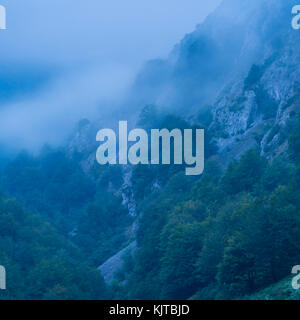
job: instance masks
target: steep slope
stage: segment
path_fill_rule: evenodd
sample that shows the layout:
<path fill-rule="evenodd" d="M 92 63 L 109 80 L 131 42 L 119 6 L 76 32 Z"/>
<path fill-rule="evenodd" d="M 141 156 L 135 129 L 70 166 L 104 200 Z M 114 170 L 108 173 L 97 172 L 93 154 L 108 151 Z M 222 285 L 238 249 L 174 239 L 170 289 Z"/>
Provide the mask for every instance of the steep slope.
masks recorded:
<path fill-rule="evenodd" d="M 186 35 L 182 41 L 176 45 L 167 60 L 154 60 L 147 63 L 139 73 L 129 95 L 117 116 L 113 115 L 96 122 L 94 135 L 97 127 L 114 127 L 120 118 L 130 120 L 133 126 L 144 106 L 153 104 L 162 110 L 173 113 L 177 113 L 194 122 L 201 122 L 202 110 L 209 108 L 214 116 L 210 128 L 222 155 L 229 159 L 238 155 L 249 147 L 259 146 L 263 154 L 276 146 L 275 155 L 285 148 L 278 149 L 286 140 L 283 133 L 279 138 L 278 131 L 284 131 L 284 127 L 299 98 L 299 53 L 300 33 L 291 28 L 293 0 L 247 0 L 243 1 L 233 0 L 224 0 L 217 10 L 207 18 L 203 24 L 199 25 L 193 33 Z M 78 136 L 71 144 L 78 149 Z M 228 152 L 237 145 L 240 151 Z M 85 147 L 90 144 L 83 138 L 79 139 L 83 139 Z M 89 134 L 89 141 L 94 138 Z M 88 134 L 83 131 L 80 136 Z M 88 162 L 92 165 L 91 158 Z"/>
<path fill-rule="evenodd" d="M 45 149 L 38 157 L 23 154 L 8 165 L 1 175 L 1 186 L 35 214 L 22 213 L 11 200 L 0 199 L 1 210 L 3 253 L 8 262 L 21 269 L 16 275 L 32 285 L 26 296 L 37 298 L 82 298 L 85 290 L 87 298 L 101 298 L 109 295 L 96 268 L 100 269 L 107 283 L 113 283 L 116 297 L 140 299 L 152 298 L 177 298 L 220 299 L 241 297 L 248 293 L 259 292 L 246 298 L 298 298 L 297 294 L 291 291 L 287 280 L 279 281 L 289 275 L 291 266 L 300 262 L 299 198 L 300 172 L 300 122 L 295 126 L 300 104 L 299 32 L 291 28 L 291 8 L 295 3 L 291 0 L 224 0 L 220 7 L 175 47 L 167 60 L 156 60 L 148 62 L 138 75 L 129 96 L 119 110 L 94 121 L 82 120 L 64 149 L 57 150 Z M 203 177 L 187 177 L 175 166 L 140 167 L 100 166 L 96 163 L 96 132 L 101 128 L 116 128 L 118 120 L 130 120 L 130 126 L 142 126 L 148 129 L 158 126 L 178 128 L 201 124 L 206 128 L 206 137 L 217 145 L 217 156 L 214 150 L 206 153 L 206 167 Z M 62 257 L 68 258 L 65 265 L 72 270 L 77 261 L 87 261 L 88 266 L 82 264 L 70 282 L 63 272 Z M 92 279 L 86 291 L 84 275 L 86 269 Z M 49 292 L 45 288 L 51 276 L 54 283 Z M 55 287 L 55 277 L 61 278 L 61 286 Z M 30 280 L 36 277 L 39 272 L 39 286 Z M 75 290 L 72 285 L 78 278 L 81 284 Z M 9 248 L 17 249 L 15 256 Z"/>
<path fill-rule="evenodd" d="M 258 33 L 262 38 L 263 42 L 260 54 L 249 70 L 247 77 L 237 78 L 222 91 L 213 107 L 214 119 L 210 129 L 213 130 L 220 151 L 228 160 L 241 155 L 247 148 L 258 147 L 262 153 L 272 158 L 287 150 L 288 121 L 293 115 L 295 110 L 298 106 L 299 100 L 300 50 L 299 45 L 300 34 L 291 28 L 290 23 L 291 18 L 290 11 L 292 7 L 291 3 L 277 1 L 275 6 L 270 0 L 270 9 L 273 9 L 271 17 L 267 16 L 261 27 L 262 32 Z"/>
<path fill-rule="evenodd" d="M 133 93 L 138 94 L 140 103 L 146 104 L 153 103 L 163 107 L 167 107 L 182 113 L 191 113 L 208 104 L 212 104 L 220 91 L 232 80 L 238 77 L 246 76 L 252 64 L 264 59 L 266 42 L 275 40 L 280 28 L 290 28 L 290 14 L 293 1 L 256 0 L 252 1 L 224 0 L 218 9 L 207 18 L 205 22 L 197 27 L 195 31 L 185 36 L 181 42 L 177 44 L 166 61 L 160 60 L 150 61 L 139 74 Z"/>
<path fill-rule="evenodd" d="M 300 294 L 299 290 L 297 290 L 293 289 L 291 284 L 292 280 L 292 277 L 288 277 L 262 290 L 250 295 L 248 295 L 242 298 L 242 299 L 247 300 L 300 300 Z"/>
<path fill-rule="evenodd" d="M 111 295 L 102 278 L 92 265 L 86 261 L 84 253 L 65 236 L 60 233 L 55 226 L 47 221 L 44 216 L 23 209 L 16 200 L 5 198 L 1 193 L 0 198 L 0 245 L 1 249 L 0 256 L 1 265 L 4 265 L 7 271 L 7 290 L 0 290 L 0 300 L 30 299 L 35 300 L 48 299 L 52 300 L 83 299 L 109 299 Z"/>
<path fill-rule="evenodd" d="M 190 34 L 185 37 L 174 49 L 167 60 L 154 60 L 147 63 L 138 75 L 128 100 L 124 102 L 123 110 L 109 120 L 110 126 L 102 119 L 97 125 L 86 123 L 76 134 L 68 148 L 73 157 L 76 152 L 82 155 L 80 160 L 85 171 L 90 174 L 94 167 L 96 145 L 87 141 L 93 141 L 97 126 L 105 123 L 105 127 L 115 127 L 117 120 L 129 118 L 134 124 L 144 105 L 155 104 L 158 109 L 181 115 L 193 123 L 202 122 L 203 109 L 212 113 L 212 120 L 209 126 L 209 133 L 218 146 L 219 159 L 226 165 L 243 154 L 249 149 L 255 148 L 269 159 L 287 154 L 289 130 L 289 121 L 299 109 L 299 97 L 300 93 L 299 76 L 300 33 L 291 28 L 291 9 L 295 3 L 291 0 L 224 0 L 220 7 Z M 113 192 L 123 194 L 123 202 L 130 212 L 135 205 L 130 168 L 123 173 L 123 186 Z M 128 240 L 133 241 L 135 237 L 135 231 L 130 233 Z M 135 229 L 138 218 L 134 218 L 131 230 Z M 116 269 L 120 268 L 119 262 Z"/>
<path fill-rule="evenodd" d="M 152 104 L 163 110 L 179 114 L 201 124 L 202 110 L 209 108 L 213 114 L 213 122 L 210 127 L 224 162 L 239 156 L 248 148 L 257 147 L 270 158 L 286 150 L 286 124 L 299 98 L 299 53 L 300 33 L 291 28 L 291 10 L 296 2 L 292 0 L 248 0 L 244 1 L 232 0 L 224 0 L 217 10 L 208 17 L 204 23 L 198 26 L 194 32 L 185 36 L 183 40 L 175 46 L 167 60 L 155 60 L 148 62 L 140 72 L 132 89 L 130 101 L 131 105 L 130 113 L 138 113 L 143 106 Z"/>

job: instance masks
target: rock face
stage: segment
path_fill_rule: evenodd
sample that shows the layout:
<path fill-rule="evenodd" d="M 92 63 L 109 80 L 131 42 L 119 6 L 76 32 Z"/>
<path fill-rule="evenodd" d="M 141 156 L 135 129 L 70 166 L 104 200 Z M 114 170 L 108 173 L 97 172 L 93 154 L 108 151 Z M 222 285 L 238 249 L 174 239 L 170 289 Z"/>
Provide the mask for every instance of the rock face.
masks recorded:
<path fill-rule="evenodd" d="M 106 283 L 110 283 L 114 279 L 114 275 L 122 268 L 124 262 L 123 258 L 126 253 L 128 253 L 132 255 L 136 249 L 136 241 L 134 241 L 131 243 L 126 247 L 122 250 L 117 253 L 105 262 L 98 268 L 101 272 Z"/>
<path fill-rule="evenodd" d="M 124 167 L 123 172 L 123 178 L 124 182 L 121 189 L 121 193 L 123 201 L 123 205 L 128 208 L 128 209 L 129 214 L 133 217 L 137 216 L 136 204 L 132 187 L 132 166 L 128 165 Z"/>
<path fill-rule="evenodd" d="M 103 120 L 96 123 L 92 123 L 88 120 L 81 120 L 70 139 L 66 149 L 69 156 L 73 158 L 76 157 L 80 163 L 85 173 L 90 175 L 92 169 L 96 159 L 96 152 L 98 145 L 96 142 L 96 136 L 97 130 L 101 128 L 101 122 L 103 128 Z M 128 210 L 128 214 L 134 218 L 131 226 L 126 230 L 127 240 L 128 241 L 135 239 L 137 224 L 137 216 L 136 205 L 133 193 L 131 177 L 132 175 L 132 167 L 128 165 L 123 167 L 123 178 L 122 176 L 123 183 L 119 190 L 112 190 L 110 191 L 121 196 L 124 207 Z M 136 248 L 136 241 L 132 241 L 130 244 L 118 252 L 110 258 L 98 268 L 102 274 L 106 283 L 110 284 L 117 272 L 121 270 L 124 263 L 123 256 L 127 253 L 133 255 Z M 72 236 L 76 233 L 76 229 L 69 234 Z"/>
<path fill-rule="evenodd" d="M 167 60 L 154 60 L 147 63 L 139 74 L 131 91 L 131 104 L 130 112 L 137 118 L 140 111 L 145 105 L 154 104 L 161 108 L 168 108 L 174 113 L 178 113 L 193 121 L 199 121 L 198 115 L 204 107 L 209 106 L 213 116 L 209 129 L 218 147 L 220 158 L 225 164 L 241 156 L 248 148 L 256 148 L 270 160 L 287 150 L 287 136 L 289 121 L 300 106 L 300 31 L 296 31 L 291 28 L 293 0 L 224 0 L 220 7 L 190 34 L 185 37 L 174 49 Z M 95 160 L 95 124 L 84 122 L 71 141 L 68 148 L 70 154 L 78 153 L 84 155 L 80 162 L 87 173 Z M 113 279 L 113 275 L 122 265 L 121 257 L 127 249 L 134 250 L 136 245 L 134 241 L 127 247 L 108 260 L 99 268 L 108 283 Z M 132 216 L 138 216 L 131 187 L 131 168 L 124 168 L 124 184 L 120 192 L 123 197 L 123 201 Z M 113 117 L 115 124 L 119 120 Z"/>
<path fill-rule="evenodd" d="M 220 92 L 219 97 L 212 107 L 214 119 L 210 128 L 213 132 L 220 152 L 227 159 L 237 157 L 248 148 L 258 147 L 263 155 L 272 158 L 285 151 L 287 147 L 286 136 L 288 119 L 292 116 L 299 100 L 300 53 L 300 34 L 294 31 L 290 25 L 292 4 L 288 2 L 278 1 L 269 1 L 269 9 L 272 9 L 272 17 L 267 17 L 261 26 L 262 32 L 252 31 L 260 36 L 259 54 L 253 59 L 247 76 L 238 76 Z M 246 33 L 245 38 L 245 46 L 249 43 L 248 38 L 253 39 L 253 35 Z M 249 21 L 252 26 L 254 17 Z"/>
<path fill-rule="evenodd" d="M 289 0 L 224 0 L 217 10 L 207 18 L 205 22 L 197 27 L 193 33 L 187 35 L 174 49 L 167 61 L 157 60 L 147 63 L 137 79 L 136 88 L 143 95 L 140 101 L 146 104 L 153 103 L 163 108 L 167 108 L 182 115 L 197 119 L 197 115 L 202 108 L 209 105 L 213 114 L 213 122 L 210 127 L 222 158 L 226 162 L 237 157 L 249 148 L 258 147 L 262 153 L 271 158 L 285 151 L 287 146 L 285 136 L 287 121 L 299 102 L 299 73 L 300 33 L 291 27 L 292 16 L 291 11 L 296 2 Z"/>
<path fill-rule="evenodd" d="M 209 105 L 213 114 L 213 122 L 210 127 L 221 154 L 228 157 L 238 155 L 234 151 L 236 144 L 241 152 L 248 147 L 258 146 L 263 154 L 271 157 L 279 151 L 281 145 L 285 143 L 284 134 L 285 126 L 299 99 L 299 77 L 300 33 L 291 27 L 293 0 L 226 0 L 193 32 L 185 36 L 183 40 L 175 46 L 167 60 L 154 60 L 147 63 L 137 76 L 129 99 L 132 104 L 129 117 L 137 118 L 140 111 L 144 106 L 152 103 L 162 108 L 168 108 L 173 112 L 195 119 L 202 108 Z M 70 150 L 87 154 L 82 165 L 87 169 L 93 159 L 89 158 L 88 153 L 94 152 L 95 126 L 85 123 L 70 145 Z M 108 121 L 115 125 L 118 120 L 113 115 L 104 124 L 108 128 Z M 123 110 L 122 116 L 126 116 Z"/>
<path fill-rule="evenodd" d="M 238 156 L 248 148 L 256 147 L 268 157 L 272 158 L 286 149 L 285 133 L 287 122 L 299 101 L 299 77 L 300 33 L 291 27 L 293 0 L 224 0 L 217 10 L 207 18 L 205 22 L 197 27 L 193 33 L 186 35 L 180 43 L 176 45 L 167 60 L 156 60 L 148 62 L 140 72 L 131 91 L 132 96 L 130 114 L 139 114 L 141 107 L 152 103 L 162 108 L 168 108 L 174 113 L 178 113 L 192 119 L 196 119 L 199 112 L 209 105 L 213 114 L 213 121 L 210 127 L 222 157 L 225 161 Z M 87 168 L 92 160 L 87 157 L 83 165 Z"/>

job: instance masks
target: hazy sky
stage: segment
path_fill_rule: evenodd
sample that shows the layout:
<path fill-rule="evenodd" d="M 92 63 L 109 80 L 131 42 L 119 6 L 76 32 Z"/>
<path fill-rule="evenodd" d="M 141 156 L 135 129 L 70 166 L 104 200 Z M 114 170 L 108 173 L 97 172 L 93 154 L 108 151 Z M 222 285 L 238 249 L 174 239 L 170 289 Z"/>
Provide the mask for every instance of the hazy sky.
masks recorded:
<path fill-rule="evenodd" d="M 58 135 L 54 136 L 49 133 L 56 127 L 56 131 L 62 134 L 78 120 L 103 99 L 107 102 L 123 91 L 130 82 L 139 66 L 148 59 L 166 57 L 172 48 L 186 33 L 190 32 L 219 4 L 220 0 L 67 0 L 0 0 L 7 10 L 7 30 L 0 30 L 0 143 L 10 144 L 16 140 L 20 146 L 35 147 L 47 140 L 55 143 L 58 139 Z"/>
<path fill-rule="evenodd" d="M 185 33 L 192 31 L 197 23 L 201 22 L 215 7 L 220 1 L 216 0 L 82 0 L 1 0 L 0 3 L 7 7 L 8 30 L 1 33 L 1 50 L 0 57 L 6 59 L 14 59 L 24 62 L 40 61 L 45 62 L 59 62 L 64 64 L 68 62 L 76 62 L 80 63 L 93 60 L 98 60 L 114 61 L 127 64 L 134 64 L 139 63 L 147 59 L 165 56 L 171 49 L 173 45 L 183 37 Z"/>

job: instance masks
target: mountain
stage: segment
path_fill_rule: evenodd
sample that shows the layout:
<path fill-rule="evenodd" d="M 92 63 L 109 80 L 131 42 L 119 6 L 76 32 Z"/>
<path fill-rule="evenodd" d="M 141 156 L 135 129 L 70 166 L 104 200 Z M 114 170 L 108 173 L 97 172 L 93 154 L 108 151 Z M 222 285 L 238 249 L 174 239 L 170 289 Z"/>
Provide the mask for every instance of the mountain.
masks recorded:
<path fill-rule="evenodd" d="M 293 289 L 291 285 L 292 278 L 288 277 L 260 291 L 248 296 L 246 296 L 242 299 L 249 300 L 298 300 L 300 299 L 299 295 L 299 291 Z"/>
<path fill-rule="evenodd" d="M 144 104 L 154 104 L 185 116 L 189 116 L 195 121 L 201 121 L 202 110 L 209 107 L 213 115 L 213 121 L 210 127 L 223 158 L 230 159 L 239 155 L 250 147 L 258 146 L 262 152 L 271 157 L 286 149 L 284 133 L 287 120 L 299 98 L 299 33 L 291 28 L 291 10 L 295 1 L 243 1 L 225 0 L 216 11 L 212 14 L 192 33 L 188 35 L 175 47 L 167 61 L 150 61 L 137 77 L 137 91 L 143 93 Z"/>
<path fill-rule="evenodd" d="M 129 94 L 119 111 L 93 121 L 85 119 L 80 122 L 66 145 L 58 151 L 45 147 L 39 156 L 21 155 L 3 170 L 1 178 L 2 189 L 36 214 L 76 247 L 94 269 L 99 269 L 116 299 L 232 299 L 240 297 L 251 297 L 255 292 L 278 285 L 289 275 L 293 265 L 299 264 L 300 230 L 300 164 L 299 55 L 300 33 L 291 28 L 291 10 L 295 3 L 291 0 L 224 0 L 214 13 L 176 45 L 167 59 L 148 61 L 138 74 Z M 181 166 L 101 166 L 96 163 L 96 132 L 102 128 L 116 128 L 119 120 L 128 120 L 130 127 L 157 128 L 189 128 L 200 127 L 205 129 L 205 171 L 201 177 L 186 177 Z M 54 289 L 50 297 L 59 297 Z M 284 291 L 277 296 L 286 297 Z"/>
<path fill-rule="evenodd" d="M 285 39 L 284 31 L 290 33 L 293 38 L 297 36 L 291 28 L 291 9 L 294 1 L 267 1 L 263 0 L 243 1 L 226 0 L 207 18 L 203 24 L 199 25 L 193 33 L 186 35 L 182 41 L 174 47 L 168 60 L 156 60 L 148 62 L 137 78 L 136 85 L 139 90 L 134 93 L 140 92 L 145 104 L 153 103 L 163 107 L 167 107 L 184 112 L 189 111 L 190 113 L 206 105 L 213 103 L 224 87 L 236 79 L 245 77 L 253 64 L 263 63 L 269 54 L 269 50 L 275 45 L 278 38 Z"/>
<path fill-rule="evenodd" d="M 240 155 L 249 148 L 258 147 L 261 153 L 271 157 L 286 150 L 286 124 L 299 98 L 299 33 L 291 28 L 291 10 L 295 1 L 260 0 L 250 1 L 226 0 L 193 32 L 185 36 L 183 40 L 175 46 L 167 60 L 155 60 L 147 62 L 137 76 L 129 98 L 125 101 L 118 118 L 113 121 L 113 117 L 102 119 L 94 123 L 94 130 L 85 143 L 74 141 L 75 148 L 88 148 L 97 129 L 106 126 L 115 127 L 119 118 L 126 119 L 135 125 L 144 106 L 153 105 L 161 110 L 182 116 L 192 123 L 204 122 L 202 118 L 208 109 L 212 114 L 213 119 L 209 126 L 209 130 L 218 147 L 222 160 L 226 162 Z"/>
<path fill-rule="evenodd" d="M 249 25 L 254 26 L 252 33 L 246 32 L 244 48 L 248 50 L 247 45 L 259 47 L 259 53 L 251 62 L 251 66 L 248 70 L 248 75 L 235 79 L 222 90 L 213 106 L 214 119 L 210 129 L 215 131 L 215 137 L 220 152 L 229 159 L 240 155 L 248 148 L 258 147 L 261 153 L 271 159 L 286 151 L 287 145 L 288 120 L 294 115 L 299 103 L 299 60 L 299 34 L 289 26 L 291 18 L 290 12 L 294 1 L 269 1 L 263 5 L 264 18 L 258 25 L 249 18 Z M 253 39 L 255 34 L 258 39 Z M 260 29 L 254 28 L 259 25 Z M 255 17 L 260 15 L 254 13 Z"/>
<path fill-rule="evenodd" d="M 299 106 L 299 38 L 300 34 L 291 28 L 291 10 L 295 1 L 260 0 L 252 1 L 225 0 L 194 32 L 185 36 L 183 40 L 174 47 L 167 60 L 155 60 L 147 62 L 136 78 L 128 103 L 133 103 L 127 111 L 129 119 L 137 122 L 144 106 L 154 106 L 162 113 L 171 113 L 183 118 L 192 124 L 204 123 L 207 113 L 211 113 L 211 120 L 207 126 L 207 131 L 217 147 L 217 157 L 221 163 L 227 165 L 235 159 L 239 159 L 247 150 L 254 149 L 270 160 L 281 155 L 287 157 L 290 119 L 296 114 Z M 89 139 L 83 138 L 83 143 L 78 142 L 78 132 L 70 145 L 78 149 L 85 148 L 83 163 L 83 168 L 88 163 L 92 166 L 95 150 L 95 145 L 92 153 L 87 150 L 91 140 L 97 131 L 94 123 L 94 130 Z M 126 179 L 122 188 L 127 189 L 130 195 L 130 203 L 135 203 L 133 186 L 136 182 Z M 110 265 L 111 271 L 120 268 L 120 264 Z M 148 119 L 154 116 L 149 112 Z M 126 117 L 124 110 L 121 116 Z M 92 126 L 87 124 L 86 130 Z"/>

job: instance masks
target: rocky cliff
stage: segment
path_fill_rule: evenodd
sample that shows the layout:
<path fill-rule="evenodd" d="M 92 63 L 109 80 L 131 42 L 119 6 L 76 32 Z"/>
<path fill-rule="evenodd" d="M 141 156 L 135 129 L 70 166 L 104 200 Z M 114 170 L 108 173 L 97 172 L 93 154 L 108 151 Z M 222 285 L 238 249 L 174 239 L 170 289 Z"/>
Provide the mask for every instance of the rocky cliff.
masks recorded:
<path fill-rule="evenodd" d="M 177 44 L 167 60 L 156 60 L 148 62 L 140 72 L 131 91 L 131 105 L 130 112 L 138 115 L 142 107 L 148 104 L 154 104 L 162 109 L 185 116 L 191 122 L 202 121 L 199 117 L 203 108 L 209 107 L 212 117 L 209 129 L 218 147 L 218 153 L 221 160 L 225 164 L 238 157 L 249 148 L 256 148 L 269 159 L 285 153 L 287 149 L 287 134 L 289 130 L 289 121 L 299 107 L 300 97 L 300 64 L 300 31 L 293 30 L 291 26 L 291 10 L 295 2 L 290 0 L 224 0 L 220 7 L 190 34 Z M 87 174 L 92 167 L 95 159 L 95 125 L 84 121 L 71 140 L 68 149 L 70 154 L 82 154 L 81 163 Z M 133 216 L 137 216 L 131 185 L 130 168 L 124 171 L 124 183 L 120 191 L 123 196 L 123 202 Z M 109 274 L 106 278 L 112 279 L 113 270 L 119 269 L 122 262 L 121 251 L 101 267 L 104 271 L 109 266 Z M 119 119 L 113 115 L 116 123 Z"/>

